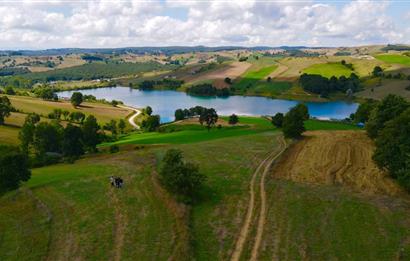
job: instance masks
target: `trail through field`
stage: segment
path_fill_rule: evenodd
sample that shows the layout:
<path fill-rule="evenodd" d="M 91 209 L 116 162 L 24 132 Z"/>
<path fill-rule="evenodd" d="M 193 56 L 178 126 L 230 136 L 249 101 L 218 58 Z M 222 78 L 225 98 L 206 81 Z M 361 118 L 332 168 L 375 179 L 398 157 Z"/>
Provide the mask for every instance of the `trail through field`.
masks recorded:
<path fill-rule="evenodd" d="M 119 200 L 117 195 L 116 194 L 115 188 L 109 188 L 109 193 L 111 197 L 114 208 L 115 217 L 114 220 L 115 221 L 114 228 L 114 260 L 117 261 L 121 260 L 122 251 L 124 243 L 125 231 L 126 225 L 126 221 L 124 216 L 121 211 L 121 208 Z"/>
<path fill-rule="evenodd" d="M 266 175 L 269 171 L 273 162 L 286 150 L 287 146 L 285 139 L 281 136 L 277 138 L 280 139 L 280 151 L 271 158 L 267 164 L 266 164 L 260 180 L 260 192 L 261 204 L 258 223 L 257 229 L 254 246 L 253 246 L 251 258 L 252 261 L 256 261 L 258 256 L 258 252 L 262 239 L 266 217 L 266 200 L 265 181 Z"/>
<path fill-rule="evenodd" d="M 250 230 L 250 225 L 252 222 L 253 214 L 255 206 L 255 192 L 257 184 L 256 183 L 256 179 L 261 176 L 260 186 L 261 206 L 261 214 L 266 215 L 266 199 L 264 187 L 264 178 L 269 170 L 274 160 L 282 154 L 286 147 L 286 143 L 281 135 L 278 139 L 281 139 L 280 144 L 280 151 L 275 150 L 268 155 L 260 164 L 253 174 L 250 184 L 250 190 L 249 192 L 250 198 L 245 219 L 239 234 L 236 242 L 234 251 L 231 257 L 231 261 L 238 261 L 241 256 L 243 248 Z M 257 237 L 262 237 L 262 232 L 263 231 L 259 232 L 259 228 L 263 230 L 264 217 L 260 217 L 258 225 Z M 262 169 L 264 170 L 262 174 L 260 174 Z M 258 246 L 255 246 L 257 252 Z M 260 245 L 260 238 L 258 243 Z M 257 254 L 255 254 L 256 259 Z"/>

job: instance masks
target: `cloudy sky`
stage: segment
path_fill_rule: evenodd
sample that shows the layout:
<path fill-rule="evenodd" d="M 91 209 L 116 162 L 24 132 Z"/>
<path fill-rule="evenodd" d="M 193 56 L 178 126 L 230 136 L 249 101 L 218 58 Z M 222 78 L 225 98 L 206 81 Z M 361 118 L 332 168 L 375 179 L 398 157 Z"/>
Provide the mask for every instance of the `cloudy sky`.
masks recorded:
<path fill-rule="evenodd" d="M 0 0 L 0 49 L 38 49 L 68 47 L 115 47 L 140 46 L 199 45 L 216 46 L 227 45 L 250 46 L 264 45 L 271 46 L 289 45 L 326 46 L 347 46 L 371 44 L 400 43 L 410 43 L 410 0 L 383 1 L 369 0 L 360 1 L 272 0 L 256 0 L 252 1 L 242 0 L 202 1 L 154 0 L 150 1 L 128 0 L 101 0 L 97 1 L 77 0 Z"/>

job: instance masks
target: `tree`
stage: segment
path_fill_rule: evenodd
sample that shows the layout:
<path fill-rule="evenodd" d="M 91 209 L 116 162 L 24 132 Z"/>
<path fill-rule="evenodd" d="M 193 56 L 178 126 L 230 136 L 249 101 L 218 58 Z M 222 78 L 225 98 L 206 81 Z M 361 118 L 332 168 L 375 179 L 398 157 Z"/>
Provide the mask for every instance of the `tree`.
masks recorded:
<path fill-rule="evenodd" d="M 144 112 L 148 115 L 151 115 L 153 111 L 151 107 L 149 106 L 147 106 L 144 111 L 146 111 Z"/>
<path fill-rule="evenodd" d="M 171 192 L 176 194 L 182 200 L 186 202 L 191 202 L 193 199 L 196 193 L 206 179 L 206 178 L 203 174 L 199 173 L 199 169 L 198 166 L 191 163 L 185 163 L 183 160 L 183 156 L 181 150 L 171 149 L 166 152 L 166 153 L 162 161 L 162 166 L 160 172 L 160 182 L 165 188 Z"/>
<path fill-rule="evenodd" d="M 157 130 L 160 125 L 160 116 L 158 115 L 153 115 L 149 116 L 141 122 L 141 127 L 143 130 L 151 132 Z"/>
<path fill-rule="evenodd" d="M 272 80 L 272 79 L 269 75 L 269 77 L 267 77 L 267 81 L 269 84 Z"/>
<path fill-rule="evenodd" d="M 83 123 L 83 122 L 85 118 L 86 117 L 84 113 L 80 112 L 74 112 L 70 113 L 70 117 L 69 115 L 70 121 L 71 121 L 79 123 Z"/>
<path fill-rule="evenodd" d="M 238 123 L 239 121 L 239 119 L 237 115 L 236 114 L 232 114 L 229 118 L 229 124 L 234 125 Z"/>
<path fill-rule="evenodd" d="M 57 95 L 53 89 L 48 87 L 41 87 L 39 88 L 38 88 L 34 91 L 38 97 L 42 98 L 44 100 L 52 100 L 56 101 L 58 100 L 58 96 Z"/>
<path fill-rule="evenodd" d="M 287 113 L 286 114 L 283 120 L 283 123 L 282 130 L 286 138 L 300 138 L 302 134 L 305 130 L 304 123 L 304 121 L 308 119 L 309 117 L 308 111 L 306 106 L 302 104 L 298 104 L 298 105 L 294 107 Z"/>
<path fill-rule="evenodd" d="M 73 106 L 76 107 L 80 105 L 83 101 L 83 94 L 80 92 L 74 92 L 71 97 L 70 100 Z"/>
<path fill-rule="evenodd" d="M 384 128 L 380 131 L 375 143 L 376 143 L 376 149 L 373 158 L 378 166 L 383 169 L 387 169 L 392 177 L 394 178 L 410 192 L 410 108 L 408 108 L 398 116 L 390 120 L 386 123 Z"/>
<path fill-rule="evenodd" d="M 175 114 L 175 121 L 177 121 L 185 119 L 185 114 L 183 110 L 182 109 L 178 109 L 176 110 L 174 116 Z"/>
<path fill-rule="evenodd" d="M 28 115 L 27 115 L 24 123 L 22 127 L 19 132 L 19 139 L 21 144 L 20 145 L 22 152 L 26 153 L 27 155 L 29 152 L 30 146 L 33 142 L 34 137 L 35 125 L 36 124 L 40 121 L 40 117 L 38 114 L 32 113 Z"/>
<path fill-rule="evenodd" d="M 13 108 L 10 101 L 7 96 L 1 96 L 0 99 L 0 125 L 4 125 L 5 117 L 9 117 L 11 112 L 13 111 Z"/>
<path fill-rule="evenodd" d="M 283 123 L 284 115 L 281 113 L 276 113 L 272 118 L 272 123 L 275 127 L 280 128 L 282 127 Z"/>
<path fill-rule="evenodd" d="M 227 76 L 224 80 L 224 82 L 228 84 L 232 84 L 232 79 L 228 77 Z"/>
<path fill-rule="evenodd" d="M 120 119 L 118 124 L 118 128 L 119 128 L 121 134 L 125 133 L 124 132 L 125 126 L 126 128 L 126 122 L 122 119 Z"/>
<path fill-rule="evenodd" d="M 100 142 L 100 138 L 98 132 L 100 128 L 97 122 L 97 120 L 93 115 L 89 115 L 84 122 L 82 126 L 83 139 L 83 143 L 86 149 L 87 150 L 91 152 L 96 152 L 97 150 L 96 145 Z"/>
<path fill-rule="evenodd" d="M 39 122 L 34 131 L 33 144 L 37 158 L 41 158 L 48 152 L 61 153 L 61 144 L 63 132 L 62 126 L 57 122 L 50 122 L 52 123 L 44 122 Z"/>
<path fill-rule="evenodd" d="M 373 70 L 372 75 L 376 77 L 382 76 L 383 72 L 383 69 L 379 66 L 375 66 Z"/>
<path fill-rule="evenodd" d="M 355 122 L 358 123 L 366 123 L 369 119 L 372 112 L 376 107 L 377 106 L 377 102 L 373 100 L 366 100 L 365 102 L 360 104 L 353 117 Z"/>
<path fill-rule="evenodd" d="M 109 122 L 104 125 L 104 129 L 107 130 L 111 131 L 112 134 L 115 135 L 117 134 L 117 122 L 114 120 L 110 120 L 110 122 Z"/>
<path fill-rule="evenodd" d="M 31 175 L 29 168 L 28 160 L 26 154 L 19 151 L 18 148 L 12 147 L 10 146 L 0 145 L 0 194 L 10 190 L 18 188 L 22 181 L 26 181 L 30 179 Z"/>
<path fill-rule="evenodd" d="M 69 117 L 70 112 L 66 110 L 64 110 L 63 109 L 62 114 L 64 118 L 64 120 L 68 120 L 68 115 Z"/>
<path fill-rule="evenodd" d="M 396 117 L 406 110 L 410 105 L 405 99 L 396 95 L 390 94 L 384 98 L 376 107 L 372 112 L 366 126 L 367 133 L 370 138 L 375 139 L 378 135 L 379 131 L 383 129 L 386 122 Z"/>
<path fill-rule="evenodd" d="M 201 114 L 199 118 L 201 125 L 205 122 L 208 131 L 213 127 L 211 126 L 215 125 L 218 120 L 218 116 L 216 111 L 214 110 L 216 109 L 210 108 L 211 109 L 206 108 Z"/>
<path fill-rule="evenodd" d="M 16 93 L 14 89 L 10 86 L 6 86 L 4 90 L 5 94 L 10 95 L 15 95 Z"/>
<path fill-rule="evenodd" d="M 79 158 L 80 156 L 84 154 L 83 145 L 83 134 L 81 128 L 73 125 L 69 123 L 64 130 L 63 135 L 62 149 L 63 155 L 67 158 L 69 162 L 73 162 L 74 160 Z"/>

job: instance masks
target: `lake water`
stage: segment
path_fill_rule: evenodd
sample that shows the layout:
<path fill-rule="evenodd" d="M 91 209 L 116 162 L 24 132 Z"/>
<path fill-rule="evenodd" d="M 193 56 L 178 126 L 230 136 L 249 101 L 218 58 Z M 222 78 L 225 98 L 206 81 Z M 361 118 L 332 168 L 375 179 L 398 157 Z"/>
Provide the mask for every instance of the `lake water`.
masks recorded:
<path fill-rule="evenodd" d="M 169 122 L 174 120 L 174 113 L 176 109 L 183 109 L 196 106 L 211 107 L 216 109 L 219 115 L 231 115 L 231 114 L 256 116 L 263 115 L 273 115 L 279 112 L 286 113 L 291 107 L 295 106 L 298 102 L 289 100 L 274 99 L 262 97 L 240 96 L 230 96 L 225 98 L 213 97 L 198 97 L 190 96 L 183 92 L 173 91 L 142 91 L 125 87 L 110 87 L 108 88 L 101 88 L 84 90 L 80 90 L 83 94 L 94 95 L 97 99 L 116 100 L 123 101 L 126 105 L 130 105 L 137 108 L 142 108 L 147 106 L 151 106 L 154 114 L 159 114 L 161 118 L 161 122 Z M 358 104 L 341 101 L 334 101 L 330 102 L 304 102 L 308 107 L 310 115 L 314 117 L 326 119 L 344 119 L 356 111 Z M 57 93 L 61 97 L 69 98 L 74 91 L 65 91 Z"/>

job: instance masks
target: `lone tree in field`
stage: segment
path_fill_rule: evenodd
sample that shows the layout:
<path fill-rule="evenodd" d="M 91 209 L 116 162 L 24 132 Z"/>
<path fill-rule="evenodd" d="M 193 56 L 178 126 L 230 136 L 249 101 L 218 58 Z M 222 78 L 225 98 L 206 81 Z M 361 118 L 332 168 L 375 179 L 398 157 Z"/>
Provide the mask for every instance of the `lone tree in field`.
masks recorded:
<path fill-rule="evenodd" d="M 308 119 L 309 117 L 308 111 L 307 107 L 303 104 L 298 104 L 298 105 L 294 107 L 287 113 L 286 114 L 283 120 L 283 123 L 282 130 L 286 138 L 300 138 L 305 130 L 304 123 L 304 121 Z"/>
<path fill-rule="evenodd" d="M 83 96 L 81 92 L 74 92 L 72 95 L 70 100 L 73 106 L 76 107 L 80 105 L 83 101 Z"/>
<path fill-rule="evenodd" d="M 0 125 L 3 125 L 6 117 L 10 116 L 11 111 L 12 113 L 13 108 L 10 101 L 7 96 L 3 96 L 1 97 L 0 98 Z"/>
<path fill-rule="evenodd" d="M 187 163 L 183 161 L 182 151 L 174 149 L 169 149 L 166 153 L 162 161 L 162 167 L 159 174 L 160 181 L 165 188 L 169 191 L 176 194 L 179 200 L 185 201 L 187 203 L 191 203 L 196 193 L 206 179 L 206 176 L 200 173 L 198 166 L 191 163 Z"/>
<path fill-rule="evenodd" d="M 31 175 L 29 168 L 28 160 L 26 154 L 21 152 L 15 147 L 0 145 L 0 194 L 10 190 L 17 189 L 22 181 L 26 181 L 30 179 Z"/>
<path fill-rule="evenodd" d="M 224 82 L 228 84 L 232 84 L 232 79 L 228 77 L 227 76 L 224 80 Z"/>
<path fill-rule="evenodd" d="M 282 127 L 283 123 L 284 115 L 281 113 L 276 113 L 272 118 L 272 123 L 275 127 L 280 128 Z"/>
<path fill-rule="evenodd" d="M 236 114 L 232 114 L 229 118 L 229 124 L 234 125 L 238 123 L 239 121 L 239 119 L 237 115 Z"/>
<path fill-rule="evenodd" d="M 146 131 L 150 132 L 154 131 L 158 129 L 160 125 L 160 116 L 158 115 L 152 115 L 143 120 L 141 124 L 141 128 Z"/>
<path fill-rule="evenodd" d="M 218 116 L 216 111 L 214 110 L 216 109 L 211 108 L 209 109 L 207 108 L 203 110 L 199 118 L 199 121 L 202 126 L 204 122 L 205 123 L 208 130 L 208 131 L 215 125 L 218 120 Z"/>

